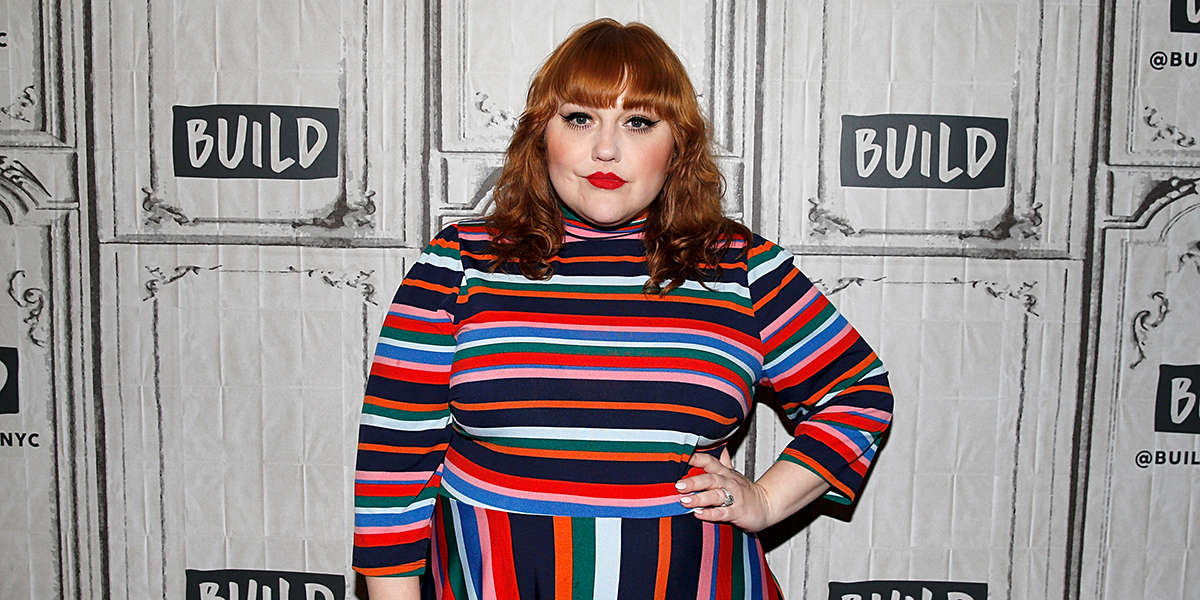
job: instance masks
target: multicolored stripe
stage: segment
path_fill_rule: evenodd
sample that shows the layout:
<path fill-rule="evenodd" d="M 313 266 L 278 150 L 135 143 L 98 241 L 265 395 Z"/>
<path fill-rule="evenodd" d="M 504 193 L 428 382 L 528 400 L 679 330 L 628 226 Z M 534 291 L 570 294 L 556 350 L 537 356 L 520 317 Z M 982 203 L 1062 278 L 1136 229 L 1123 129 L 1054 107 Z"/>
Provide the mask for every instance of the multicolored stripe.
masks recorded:
<path fill-rule="evenodd" d="M 686 515 L 656 519 L 595 518 L 514 514 L 471 505 L 446 498 L 439 498 L 435 516 L 432 549 L 435 597 L 457 600 L 614 600 L 621 598 L 712 600 L 776 600 L 782 597 L 777 583 L 766 563 L 764 551 L 757 537 L 728 524 L 703 522 Z"/>
<path fill-rule="evenodd" d="M 664 297 L 642 293 L 647 277 L 640 221 L 615 230 L 596 229 L 568 217 L 564 243 L 548 280 L 534 282 L 514 273 L 491 270 L 490 233 L 481 222 L 464 222 L 447 228 L 429 245 L 402 285 L 386 319 L 369 380 L 361 427 L 356 495 L 355 567 L 366 574 L 403 575 L 421 571 L 430 533 L 428 524 L 436 496 L 513 519 L 534 516 L 645 522 L 654 528 L 661 518 L 694 520 L 682 506 L 673 483 L 691 472 L 687 462 L 696 450 L 717 453 L 748 417 L 757 386 L 773 387 L 797 434 L 780 457 L 812 470 L 832 485 L 828 498 L 851 502 L 891 416 L 891 396 L 882 364 L 854 329 L 797 269 L 787 251 L 762 239 L 733 243 L 723 259 L 720 281 L 687 283 Z M 713 549 L 732 542 L 714 533 Z M 714 572 L 708 578 L 737 577 Z"/>

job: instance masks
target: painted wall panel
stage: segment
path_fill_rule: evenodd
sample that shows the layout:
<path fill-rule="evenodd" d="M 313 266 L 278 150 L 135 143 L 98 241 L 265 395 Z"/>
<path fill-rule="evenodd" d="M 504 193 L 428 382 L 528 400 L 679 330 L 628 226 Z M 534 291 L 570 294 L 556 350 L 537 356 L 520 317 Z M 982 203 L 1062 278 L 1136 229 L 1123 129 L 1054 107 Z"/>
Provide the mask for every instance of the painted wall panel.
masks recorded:
<path fill-rule="evenodd" d="M 253 569 L 346 575 L 350 586 L 351 487 L 359 405 L 370 353 L 382 316 L 413 252 L 351 251 L 261 247 L 116 245 L 104 253 L 102 268 L 106 275 L 101 314 L 114 325 L 103 342 L 112 349 L 107 374 L 116 387 L 105 399 L 109 420 L 109 505 L 114 593 L 136 597 L 183 597 L 185 569 Z"/>
<path fill-rule="evenodd" d="M 985 261 L 942 258 L 804 257 L 800 268 L 824 290 L 884 358 L 897 399 L 893 427 L 857 503 L 852 509 L 819 503 L 765 536 L 776 547 L 770 556 L 789 597 L 825 597 L 828 581 L 887 580 L 986 582 L 992 598 L 1046 598 L 1062 596 L 1068 586 L 1058 566 L 1065 562 L 1068 534 L 1065 497 L 1074 474 L 1072 459 L 1075 381 L 1071 370 L 1078 360 L 1079 318 L 1075 305 L 1081 283 L 1079 263 L 1062 261 Z M 755 444 L 758 472 L 767 467 L 787 440 L 775 414 L 759 406 Z"/>

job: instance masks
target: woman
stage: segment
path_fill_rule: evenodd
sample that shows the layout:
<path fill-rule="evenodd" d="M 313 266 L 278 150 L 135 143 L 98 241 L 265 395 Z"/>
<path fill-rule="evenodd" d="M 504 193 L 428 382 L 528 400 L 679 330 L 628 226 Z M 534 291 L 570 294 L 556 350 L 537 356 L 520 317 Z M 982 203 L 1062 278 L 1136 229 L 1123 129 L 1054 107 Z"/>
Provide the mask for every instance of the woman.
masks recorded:
<path fill-rule="evenodd" d="M 486 220 L 452 224 L 433 240 L 401 286 L 383 327 L 363 409 L 356 482 L 355 569 L 367 576 L 372 598 L 418 598 L 417 575 L 429 568 L 439 598 L 663 598 L 780 597 L 755 533 L 821 496 L 851 502 L 890 418 L 891 398 L 883 365 L 857 333 L 793 265 L 790 254 L 721 215 L 721 178 L 710 153 L 707 128 L 684 68 L 669 47 L 648 27 L 602 19 L 574 31 L 549 57 L 534 79 Z M 724 444 L 748 418 L 755 384 L 771 385 L 796 427 L 796 437 L 757 482 L 733 470 Z"/>

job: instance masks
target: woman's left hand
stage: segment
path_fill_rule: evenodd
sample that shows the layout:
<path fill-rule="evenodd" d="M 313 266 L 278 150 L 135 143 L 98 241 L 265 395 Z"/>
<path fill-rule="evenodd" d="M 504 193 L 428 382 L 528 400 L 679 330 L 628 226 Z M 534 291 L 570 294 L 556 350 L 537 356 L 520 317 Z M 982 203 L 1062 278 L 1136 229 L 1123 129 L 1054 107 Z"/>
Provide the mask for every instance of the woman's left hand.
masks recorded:
<path fill-rule="evenodd" d="M 685 478 L 676 483 L 676 487 L 683 496 L 680 501 L 683 506 L 694 509 L 693 514 L 702 521 L 729 522 L 748 532 L 760 531 L 773 523 L 771 507 L 766 489 L 733 469 L 728 450 L 723 450 L 720 460 L 701 452 L 695 452 L 689 461 L 690 465 L 704 470 L 703 474 Z M 732 503 L 726 502 L 732 497 Z"/>

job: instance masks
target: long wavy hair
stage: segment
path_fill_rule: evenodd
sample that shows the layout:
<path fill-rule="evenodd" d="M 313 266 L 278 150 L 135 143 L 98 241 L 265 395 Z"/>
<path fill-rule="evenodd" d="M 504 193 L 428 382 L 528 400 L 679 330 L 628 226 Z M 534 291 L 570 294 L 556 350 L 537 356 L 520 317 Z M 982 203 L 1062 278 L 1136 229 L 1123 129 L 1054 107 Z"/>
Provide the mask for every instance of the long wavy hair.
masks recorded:
<path fill-rule="evenodd" d="M 621 24 L 611 19 L 599 19 L 574 30 L 547 59 L 530 84 L 526 105 L 507 150 L 503 170 L 494 191 L 494 207 L 486 222 L 494 234 L 489 252 L 494 256 L 492 271 L 515 263 L 526 278 L 540 280 L 552 275 L 551 259 L 557 255 L 565 233 L 559 200 L 549 179 L 544 130 L 564 102 L 599 108 L 612 108 L 623 94 L 623 107 L 650 110 L 669 125 L 676 145 L 663 188 L 650 205 L 643 235 L 649 279 L 645 292 L 667 294 L 687 280 L 705 281 L 720 277 L 720 260 L 737 238 L 749 242 L 752 234 L 745 226 L 722 215 L 724 180 L 712 156 L 708 125 L 702 114 L 693 87 L 679 58 L 656 32 L 641 23 Z"/>

